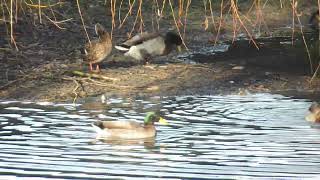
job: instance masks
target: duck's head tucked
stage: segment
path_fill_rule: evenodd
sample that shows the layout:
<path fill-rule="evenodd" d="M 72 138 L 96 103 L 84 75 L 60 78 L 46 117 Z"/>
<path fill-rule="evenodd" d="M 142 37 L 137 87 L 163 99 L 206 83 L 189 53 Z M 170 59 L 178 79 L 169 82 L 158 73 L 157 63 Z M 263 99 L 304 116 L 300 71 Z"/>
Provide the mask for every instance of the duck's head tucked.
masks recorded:
<path fill-rule="evenodd" d="M 101 42 L 104 42 L 106 44 L 113 43 L 109 41 L 111 41 L 111 37 L 110 35 L 101 24 L 97 23 L 95 26 L 95 31 L 99 38 Z"/>
<path fill-rule="evenodd" d="M 318 103 L 314 102 L 309 108 L 309 113 L 306 117 L 306 120 L 314 123 L 320 123 L 320 105 Z"/>
<path fill-rule="evenodd" d="M 182 40 L 180 36 L 177 34 L 173 32 L 167 32 L 165 36 L 165 42 L 166 46 L 169 46 L 176 45 L 178 48 L 180 52 L 180 45 L 182 44 Z"/>
<path fill-rule="evenodd" d="M 144 123 L 145 127 L 147 125 L 153 125 L 155 121 L 156 122 L 159 122 L 160 124 L 167 125 L 168 123 L 165 119 L 160 116 L 159 113 L 155 112 L 148 112 L 146 116 L 145 115 Z"/>

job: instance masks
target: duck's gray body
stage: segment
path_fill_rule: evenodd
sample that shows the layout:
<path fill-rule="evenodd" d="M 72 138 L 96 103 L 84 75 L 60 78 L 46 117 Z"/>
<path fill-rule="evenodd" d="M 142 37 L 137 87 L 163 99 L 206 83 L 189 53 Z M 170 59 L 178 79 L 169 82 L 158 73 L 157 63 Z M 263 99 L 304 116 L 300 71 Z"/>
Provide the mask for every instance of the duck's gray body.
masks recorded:
<path fill-rule="evenodd" d="M 154 137 L 156 134 L 156 130 L 153 124 L 148 125 L 144 125 L 139 123 L 135 121 L 97 121 L 92 124 L 92 125 L 97 133 L 97 138 L 101 138 L 128 139 L 141 139 Z"/>
<path fill-rule="evenodd" d="M 137 60 L 144 60 L 144 59 L 149 57 L 165 55 L 169 53 L 170 53 L 174 46 L 179 46 L 182 42 L 181 37 L 171 32 L 167 33 L 164 37 L 158 33 L 149 33 L 145 32 L 135 36 L 121 44 L 122 45 L 115 46 L 115 48 L 121 51 L 123 51 L 125 56 L 129 56 Z"/>

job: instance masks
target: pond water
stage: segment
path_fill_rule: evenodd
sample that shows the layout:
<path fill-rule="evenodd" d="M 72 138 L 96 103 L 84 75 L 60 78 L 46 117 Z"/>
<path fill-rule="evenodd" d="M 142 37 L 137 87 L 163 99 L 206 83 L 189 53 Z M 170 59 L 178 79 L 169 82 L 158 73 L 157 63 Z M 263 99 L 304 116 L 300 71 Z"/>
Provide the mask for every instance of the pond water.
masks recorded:
<path fill-rule="evenodd" d="M 242 96 L 193 96 L 154 98 L 140 100 L 114 99 L 109 99 L 107 104 L 88 102 L 76 105 L 70 104 L 63 104 L 4 101 L 0 102 L 0 173 L 0 179 L 32 179 L 36 177 L 58 179 L 139 179 L 143 178 L 154 179 L 240 179 L 270 177 L 290 179 L 311 179 L 320 178 L 320 129 L 311 126 L 303 119 L 311 102 L 304 99 L 295 99 L 278 95 L 261 94 Z M 97 119 L 135 119 L 142 122 L 145 112 L 160 109 L 164 116 L 169 122 L 168 126 L 157 126 L 158 132 L 157 136 L 154 140 L 142 141 L 106 141 L 95 140 L 95 133 L 90 124 Z"/>

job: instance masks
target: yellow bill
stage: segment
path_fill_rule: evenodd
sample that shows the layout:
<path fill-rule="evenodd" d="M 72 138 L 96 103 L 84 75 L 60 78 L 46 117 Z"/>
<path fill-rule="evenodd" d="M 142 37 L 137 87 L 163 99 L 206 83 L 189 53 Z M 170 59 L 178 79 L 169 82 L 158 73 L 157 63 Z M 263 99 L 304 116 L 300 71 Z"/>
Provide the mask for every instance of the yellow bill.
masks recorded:
<path fill-rule="evenodd" d="M 164 118 L 160 117 L 159 123 L 163 125 L 168 125 L 169 124 Z"/>

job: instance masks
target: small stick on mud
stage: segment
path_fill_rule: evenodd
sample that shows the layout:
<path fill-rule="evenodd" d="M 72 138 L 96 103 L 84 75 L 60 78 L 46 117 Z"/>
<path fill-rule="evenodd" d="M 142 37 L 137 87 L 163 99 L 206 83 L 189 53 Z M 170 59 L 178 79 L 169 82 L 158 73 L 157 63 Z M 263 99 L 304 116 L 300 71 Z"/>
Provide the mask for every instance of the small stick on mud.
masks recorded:
<path fill-rule="evenodd" d="M 101 79 L 111 81 L 119 81 L 119 79 L 115 78 L 107 77 L 102 75 L 96 74 L 87 73 L 78 71 L 72 71 L 72 74 L 83 77 L 87 77 L 92 78 Z"/>
<path fill-rule="evenodd" d="M 19 81 L 20 80 L 22 79 L 17 79 L 12 81 L 11 81 L 0 87 L 0 90 L 2 90 L 6 88 Z"/>
<path fill-rule="evenodd" d="M 76 92 L 77 90 L 80 86 L 78 82 L 76 81 L 78 80 L 73 79 L 73 80 L 76 85 L 76 86 L 73 90 L 73 94 L 74 92 L 75 96 L 73 100 L 73 104 L 75 104 L 76 101 L 78 96 L 78 93 Z"/>
<path fill-rule="evenodd" d="M 78 78 L 68 77 L 64 77 L 61 79 L 73 81 L 76 85 L 74 89 L 73 88 L 72 92 L 75 96 L 73 99 L 73 103 L 74 105 L 78 97 L 77 89 L 81 86 L 80 85 L 77 79 Z"/>
<path fill-rule="evenodd" d="M 318 66 L 313 74 L 312 79 L 311 77 L 310 83 L 312 83 L 315 77 L 317 77 L 318 72 L 320 68 L 320 61 L 318 65 Z"/>
<path fill-rule="evenodd" d="M 88 78 L 87 80 L 92 82 L 87 82 L 89 83 L 93 83 L 94 85 L 106 87 L 110 87 L 118 89 L 125 89 L 132 88 L 131 86 L 127 86 L 117 85 L 104 83 L 93 79 Z"/>

